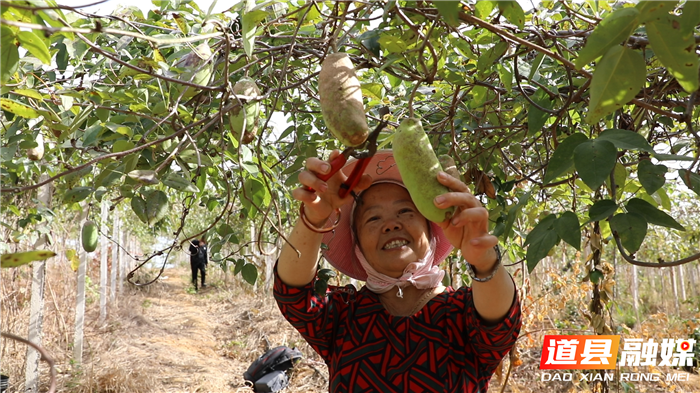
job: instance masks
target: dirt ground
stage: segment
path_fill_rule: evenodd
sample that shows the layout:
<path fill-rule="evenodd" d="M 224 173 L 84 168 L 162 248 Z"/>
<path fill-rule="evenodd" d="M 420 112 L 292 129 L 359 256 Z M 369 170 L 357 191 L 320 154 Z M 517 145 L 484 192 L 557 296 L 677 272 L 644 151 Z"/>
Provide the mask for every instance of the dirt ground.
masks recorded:
<path fill-rule="evenodd" d="M 143 288 L 127 287 L 116 308 L 112 310 L 104 325 L 91 322 L 86 324 L 84 363 L 80 369 L 69 363 L 70 355 L 58 356 L 59 391 L 85 393 L 171 393 L 207 393 L 252 392 L 243 379 L 243 374 L 251 363 L 267 349 L 280 345 L 299 348 L 305 356 L 292 371 L 290 385 L 284 392 L 327 392 L 327 368 L 320 358 L 282 317 L 270 294 L 232 279 L 226 285 L 222 276 L 211 274 L 208 287 L 195 293 L 189 283 L 190 273 L 185 268 L 167 269 L 164 277 L 154 284 Z M 505 360 L 501 371 L 492 380 L 488 393 L 503 392 L 523 393 L 536 392 L 589 392 L 587 385 L 568 382 L 539 382 L 539 348 L 518 349 L 522 365 L 513 369 L 504 390 L 501 383 L 506 377 L 509 362 Z M 700 377 L 685 373 L 688 382 L 672 384 L 659 383 L 642 385 L 636 384 L 633 389 L 620 385 L 612 385 L 610 392 L 700 392 Z M 97 321 L 96 306 L 88 307 L 87 321 Z M 7 391 L 22 391 L 19 385 Z"/>

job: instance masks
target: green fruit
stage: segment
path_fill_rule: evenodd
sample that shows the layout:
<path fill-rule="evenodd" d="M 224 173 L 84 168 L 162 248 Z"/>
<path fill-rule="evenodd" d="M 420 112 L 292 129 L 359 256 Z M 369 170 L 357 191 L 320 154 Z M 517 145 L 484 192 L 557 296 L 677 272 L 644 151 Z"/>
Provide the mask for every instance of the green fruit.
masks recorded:
<path fill-rule="evenodd" d="M 321 112 L 326 125 L 334 137 L 347 146 L 357 146 L 365 142 L 369 134 L 369 130 L 363 105 L 361 85 L 356 76 L 354 67 L 347 53 L 334 53 L 327 56 L 322 64 L 319 76 L 319 89 Z"/>
<path fill-rule="evenodd" d="M 38 135 L 35 141 L 37 144 L 37 146 L 26 150 L 27 156 L 30 160 L 35 161 L 40 161 L 44 154 L 44 143 L 42 134 L 38 134 Z"/>
<path fill-rule="evenodd" d="M 204 86 L 207 86 L 214 70 L 214 61 L 208 61 L 213 55 L 210 48 L 205 42 L 195 47 L 194 51 L 183 57 L 175 66 L 186 70 L 178 76 L 180 80 Z M 181 94 L 186 89 L 183 96 L 185 99 L 190 98 L 201 91 L 191 86 L 180 85 L 178 89 Z"/>
<path fill-rule="evenodd" d="M 229 117 L 230 130 L 235 138 L 237 140 L 244 144 L 250 143 L 256 136 L 258 128 L 258 121 L 260 109 L 260 105 L 259 101 L 244 104 L 242 109 L 240 105 L 231 110 Z M 255 83 L 251 78 L 243 77 L 234 85 L 233 92 L 238 95 L 251 96 L 256 96 L 260 95 L 260 91 Z"/>
<path fill-rule="evenodd" d="M 98 234 L 97 225 L 93 221 L 87 220 L 84 224 L 82 228 L 81 234 L 82 248 L 87 252 L 92 252 L 96 250 L 98 242 Z"/>
<path fill-rule="evenodd" d="M 437 175 L 442 169 L 419 119 L 415 118 L 409 118 L 401 122 L 397 129 L 393 141 L 393 151 L 396 164 L 403 181 L 409 192 L 413 201 L 421 214 L 429 220 L 435 222 L 442 222 L 452 216 L 454 208 L 444 209 L 437 208 L 434 203 L 434 198 L 449 191 L 449 189 L 438 182 Z"/>

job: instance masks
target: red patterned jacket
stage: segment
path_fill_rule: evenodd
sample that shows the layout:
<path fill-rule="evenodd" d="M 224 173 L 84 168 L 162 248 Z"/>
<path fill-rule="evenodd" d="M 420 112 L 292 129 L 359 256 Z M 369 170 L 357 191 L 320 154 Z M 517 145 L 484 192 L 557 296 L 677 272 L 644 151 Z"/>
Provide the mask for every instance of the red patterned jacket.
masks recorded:
<path fill-rule="evenodd" d="M 517 295 L 503 322 L 489 326 L 478 316 L 473 303 L 471 288 L 465 287 L 455 290 L 450 287 L 432 299 L 416 314 L 410 317 L 396 317 L 389 314 L 376 295 L 365 287 L 358 291 L 351 285 L 342 288 L 330 287 L 327 297 L 318 297 L 313 290 L 313 282 L 301 288 L 287 286 L 280 280 L 275 267 L 274 296 L 283 315 L 292 324 L 327 363 L 330 375 L 329 392 L 454 392 L 485 393 L 492 375 L 500 361 L 514 344 L 521 326 L 521 310 Z"/>

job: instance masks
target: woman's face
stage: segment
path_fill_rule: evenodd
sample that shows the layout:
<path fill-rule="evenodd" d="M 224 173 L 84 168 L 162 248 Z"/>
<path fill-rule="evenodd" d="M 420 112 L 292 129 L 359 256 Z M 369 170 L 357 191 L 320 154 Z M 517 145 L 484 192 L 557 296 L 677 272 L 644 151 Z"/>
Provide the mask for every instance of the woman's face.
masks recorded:
<path fill-rule="evenodd" d="M 394 278 L 400 277 L 408 264 L 417 261 L 425 256 L 429 248 L 429 229 L 427 220 L 419 213 L 407 190 L 399 185 L 387 183 L 381 183 L 371 187 L 362 194 L 361 202 L 356 208 L 354 219 L 355 226 L 360 248 L 369 264 L 378 272 Z"/>

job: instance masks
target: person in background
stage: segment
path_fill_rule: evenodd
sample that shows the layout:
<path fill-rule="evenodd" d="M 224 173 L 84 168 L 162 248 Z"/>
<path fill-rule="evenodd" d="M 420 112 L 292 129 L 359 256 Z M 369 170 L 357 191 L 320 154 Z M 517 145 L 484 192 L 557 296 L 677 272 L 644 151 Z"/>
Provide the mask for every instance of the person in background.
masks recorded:
<path fill-rule="evenodd" d="M 189 248 L 192 277 L 192 283 L 195 289 L 198 290 L 197 280 L 198 272 L 201 276 L 201 287 L 206 288 L 206 269 L 208 262 L 208 253 L 206 241 L 203 236 L 200 240 L 196 239 L 192 240 Z"/>

